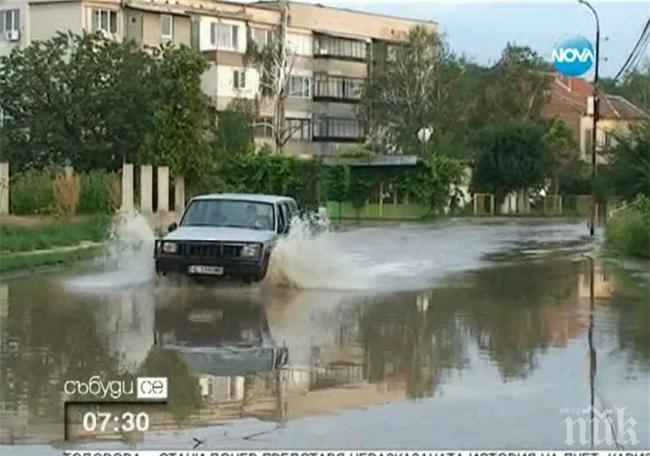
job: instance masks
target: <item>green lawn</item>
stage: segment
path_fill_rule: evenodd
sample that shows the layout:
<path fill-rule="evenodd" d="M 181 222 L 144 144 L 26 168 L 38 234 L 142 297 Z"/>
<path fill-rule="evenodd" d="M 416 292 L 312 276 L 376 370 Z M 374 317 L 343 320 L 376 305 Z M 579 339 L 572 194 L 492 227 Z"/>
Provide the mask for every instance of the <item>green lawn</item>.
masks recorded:
<path fill-rule="evenodd" d="M 101 251 L 101 247 L 97 246 L 90 246 L 72 250 L 46 252 L 30 254 L 4 254 L 0 255 L 0 273 L 46 266 L 60 265 L 61 264 L 66 265 L 76 261 L 90 259 L 96 256 Z"/>
<path fill-rule="evenodd" d="M 74 261 L 88 259 L 96 255 L 102 247 L 95 245 L 88 245 L 88 241 L 95 243 L 105 241 L 112 218 L 107 215 L 93 215 L 81 217 L 72 221 L 55 221 L 47 220 L 43 222 L 37 220 L 27 225 L 19 223 L 0 224 L 0 272 L 4 272 L 58 264 L 68 264 Z"/>
<path fill-rule="evenodd" d="M 608 245 L 612 247 L 624 255 L 642 258 L 650 258 L 650 215 L 636 208 L 632 207 L 615 216 L 607 222 L 606 231 L 606 237 Z"/>
<path fill-rule="evenodd" d="M 0 254 L 5 255 L 18 252 L 49 249 L 57 247 L 78 245 L 81 241 L 88 241 L 99 242 L 105 239 L 111 220 L 109 215 L 94 215 L 70 222 L 59 221 L 41 224 L 34 226 L 26 226 L 13 224 L 9 225 L 0 225 Z"/>

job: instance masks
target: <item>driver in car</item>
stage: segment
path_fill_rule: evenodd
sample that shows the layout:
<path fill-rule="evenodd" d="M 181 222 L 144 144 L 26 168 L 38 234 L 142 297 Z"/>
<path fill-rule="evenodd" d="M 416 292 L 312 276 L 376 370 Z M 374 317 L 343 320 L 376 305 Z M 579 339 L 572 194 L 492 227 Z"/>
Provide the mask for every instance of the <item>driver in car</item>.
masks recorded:
<path fill-rule="evenodd" d="M 246 217 L 245 222 L 247 226 L 252 227 L 258 229 L 270 230 L 271 228 L 268 218 L 262 215 L 258 214 L 257 206 L 253 204 L 249 204 L 246 208 Z"/>

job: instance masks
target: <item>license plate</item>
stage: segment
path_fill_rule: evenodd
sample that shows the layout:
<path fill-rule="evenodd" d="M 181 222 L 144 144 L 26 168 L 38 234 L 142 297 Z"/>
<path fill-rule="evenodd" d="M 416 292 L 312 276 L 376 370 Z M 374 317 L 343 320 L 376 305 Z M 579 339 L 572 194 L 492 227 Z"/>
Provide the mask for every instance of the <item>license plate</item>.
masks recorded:
<path fill-rule="evenodd" d="M 195 265 L 190 265 L 188 268 L 188 273 L 191 274 L 217 275 L 223 275 L 224 271 L 223 267 L 219 266 Z"/>

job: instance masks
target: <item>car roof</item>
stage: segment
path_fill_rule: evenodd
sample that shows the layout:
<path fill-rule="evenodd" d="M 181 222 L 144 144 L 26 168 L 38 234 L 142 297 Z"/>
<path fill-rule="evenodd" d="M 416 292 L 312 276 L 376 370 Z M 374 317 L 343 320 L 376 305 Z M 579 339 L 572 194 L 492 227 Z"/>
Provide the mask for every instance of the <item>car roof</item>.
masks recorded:
<path fill-rule="evenodd" d="M 294 201 L 293 198 L 278 195 L 256 194 L 234 193 L 216 193 L 212 194 L 208 194 L 195 196 L 192 200 L 226 200 L 247 201 L 252 202 L 254 201 L 268 203 L 276 203 L 284 201 Z"/>

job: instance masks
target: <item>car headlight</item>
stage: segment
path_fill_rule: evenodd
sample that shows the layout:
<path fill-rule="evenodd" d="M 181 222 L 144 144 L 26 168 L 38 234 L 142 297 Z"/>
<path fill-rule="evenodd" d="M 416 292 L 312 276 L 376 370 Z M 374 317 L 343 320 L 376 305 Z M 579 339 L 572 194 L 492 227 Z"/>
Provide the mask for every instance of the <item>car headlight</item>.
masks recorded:
<path fill-rule="evenodd" d="M 178 246 L 176 243 L 170 242 L 163 242 L 162 247 L 162 251 L 165 253 L 176 253 L 178 250 Z"/>
<path fill-rule="evenodd" d="M 241 256 L 250 257 L 254 257 L 258 255 L 260 250 L 260 245 L 256 244 L 247 244 L 242 248 L 241 252 Z"/>

